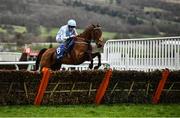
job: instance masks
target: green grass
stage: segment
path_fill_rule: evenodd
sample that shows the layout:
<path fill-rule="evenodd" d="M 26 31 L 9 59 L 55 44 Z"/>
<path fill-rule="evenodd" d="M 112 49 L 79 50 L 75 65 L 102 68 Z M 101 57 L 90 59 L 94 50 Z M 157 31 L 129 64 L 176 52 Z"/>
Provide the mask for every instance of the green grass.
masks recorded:
<path fill-rule="evenodd" d="M 162 37 L 159 35 L 151 35 L 139 34 L 129 34 L 127 35 L 131 38 L 149 38 L 158 37 Z"/>
<path fill-rule="evenodd" d="M 23 116 L 34 117 L 36 116 L 43 117 L 47 116 L 46 117 L 50 116 L 55 117 L 65 116 L 72 117 L 72 116 L 77 117 L 81 116 L 84 117 L 102 117 L 100 116 L 109 117 L 118 117 L 127 116 L 132 117 L 134 116 L 139 117 L 143 116 L 144 117 L 153 117 L 151 116 L 157 117 L 161 116 L 169 117 L 173 117 L 180 116 L 180 105 L 178 104 L 161 104 L 157 105 L 145 104 L 117 104 L 115 105 L 101 105 L 97 106 L 93 105 L 69 105 L 49 106 L 38 106 L 40 107 L 30 105 L 26 106 L 0 106 L 0 117 L 10 116 L 14 116 L 18 117 Z"/>
<path fill-rule="evenodd" d="M 116 33 L 114 32 L 109 32 L 103 31 L 103 38 L 107 39 L 111 39 L 115 37 Z M 77 29 L 78 34 L 82 33 L 84 30 L 82 29 Z"/>
<path fill-rule="evenodd" d="M 27 32 L 26 28 L 24 26 L 20 26 L 12 25 L 13 29 L 14 27 L 14 32 L 22 33 Z M 7 30 L 6 29 L 2 29 L 0 26 L 0 32 L 7 33 Z"/>
<path fill-rule="evenodd" d="M 106 39 L 113 39 L 115 37 L 116 33 L 112 32 L 103 32 L 103 37 Z"/>
<path fill-rule="evenodd" d="M 46 27 L 42 26 L 40 26 L 39 31 L 40 29 L 40 33 L 39 37 L 42 39 L 43 39 L 49 36 L 55 37 L 59 29 L 60 28 L 51 28 L 49 32 L 48 32 Z M 117 37 L 117 33 L 115 32 L 109 32 L 103 31 L 103 36 L 104 40 L 114 39 L 115 38 L 120 38 L 124 37 L 120 35 L 125 35 L 123 34 L 118 34 L 119 37 Z M 145 38 L 154 37 L 158 37 L 161 35 L 151 35 L 139 34 L 136 33 L 132 34 L 125 34 L 128 35 L 129 38 Z M 17 26 L 13 25 L 15 33 L 16 32 L 23 33 L 23 32 L 27 32 L 26 28 L 22 26 Z M 77 29 L 78 34 L 82 33 L 84 30 L 85 29 Z M 6 33 L 8 32 L 4 29 L 0 28 L 0 32 Z"/>
<path fill-rule="evenodd" d="M 13 26 L 15 30 L 15 32 L 21 33 L 26 32 L 27 32 L 26 28 L 22 26 Z"/>
<path fill-rule="evenodd" d="M 159 8 L 151 7 L 144 7 L 144 12 L 167 12 L 164 10 Z"/>
<path fill-rule="evenodd" d="M 79 34 L 83 32 L 85 30 L 81 29 L 77 29 L 77 33 Z"/>
<path fill-rule="evenodd" d="M 48 35 L 47 29 L 45 27 L 41 26 L 40 27 L 40 32 L 42 37 L 47 37 Z"/>
<path fill-rule="evenodd" d="M 51 28 L 50 35 L 55 37 L 59 29 L 60 28 L 53 28 L 52 30 Z"/>
<path fill-rule="evenodd" d="M 48 35 L 48 33 L 46 28 L 41 26 L 40 29 L 41 35 L 39 36 L 46 37 L 49 35 L 51 36 L 54 37 L 55 37 L 59 29 L 60 28 L 52 28 L 49 33 Z M 116 34 L 117 33 L 111 32 L 103 32 L 103 37 L 106 39 L 112 39 Z M 77 29 L 78 34 L 82 33 L 84 30 L 82 29 Z"/>
<path fill-rule="evenodd" d="M 8 32 L 0 27 L 0 32 L 4 33 Z"/>
<path fill-rule="evenodd" d="M 40 37 L 46 38 L 46 37 L 50 36 L 55 37 L 59 29 L 60 28 L 51 28 L 49 32 L 48 32 L 46 27 L 42 26 L 41 25 L 39 29 L 40 31 Z M 107 32 L 103 31 L 103 37 L 106 39 L 110 39 L 115 38 L 113 37 L 117 34 L 114 32 Z M 12 25 L 14 29 L 14 31 L 20 33 L 27 32 L 26 28 L 23 26 L 18 26 Z M 78 34 L 82 33 L 84 30 L 85 29 L 77 29 Z M 0 28 L 0 32 L 6 33 L 8 32 L 4 29 Z"/>

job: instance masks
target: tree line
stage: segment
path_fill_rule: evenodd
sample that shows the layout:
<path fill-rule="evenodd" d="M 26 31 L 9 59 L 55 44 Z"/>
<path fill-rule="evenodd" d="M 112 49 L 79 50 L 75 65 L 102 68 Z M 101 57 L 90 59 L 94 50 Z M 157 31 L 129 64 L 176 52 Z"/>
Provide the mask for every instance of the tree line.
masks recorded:
<path fill-rule="evenodd" d="M 0 11 L 0 24 L 7 24 L 25 26 L 28 32 L 35 36 L 39 36 L 39 27 L 42 25 L 50 29 L 53 27 L 59 27 L 65 24 L 69 18 L 73 18 L 77 20 L 78 28 L 84 29 L 87 26 L 92 23 L 98 23 L 102 25 L 104 31 L 109 31 L 126 34 L 135 33 L 133 34 L 138 34 L 157 35 L 162 34 L 165 36 L 170 36 L 179 35 L 180 27 L 180 13 L 177 11 L 180 10 L 180 5 L 175 4 L 171 3 L 166 3 L 159 0 L 151 0 L 153 1 L 143 0 L 110 0 L 104 3 L 97 2 L 97 0 L 92 1 L 76 0 L 25 0 L 1 0 Z M 155 11 L 151 10 L 147 11 L 144 10 L 145 8 L 162 9 L 162 11 Z M 8 28 L 9 31 L 11 32 L 12 28 Z"/>

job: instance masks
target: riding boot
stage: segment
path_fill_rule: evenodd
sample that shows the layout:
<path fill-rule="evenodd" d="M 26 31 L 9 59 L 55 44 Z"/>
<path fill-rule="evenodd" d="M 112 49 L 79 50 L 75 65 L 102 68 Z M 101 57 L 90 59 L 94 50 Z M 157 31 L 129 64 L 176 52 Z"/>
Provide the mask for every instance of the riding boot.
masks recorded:
<path fill-rule="evenodd" d="M 73 38 L 69 38 L 68 40 L 67 38 L 67 42 L 66 40 L 64 47 L 65 45 L 65 52 L 66 54 L 69 53 L 72 48 L 73 48 L 74 42 Z"/>
<path fill-rule="evenodd" d="M 56 49 L 56 55 L 57 55 L 56 59 L 57 57 L 56 61 L 59 62 L 61 61 L 65 54 L 68 54 L 68 51 L 69 53 L 72 48 L 74 44 L 74 42 L 73 38 L 71 38 L 67 39 L 64 43 L 65 44 L 63 44 Z"/>

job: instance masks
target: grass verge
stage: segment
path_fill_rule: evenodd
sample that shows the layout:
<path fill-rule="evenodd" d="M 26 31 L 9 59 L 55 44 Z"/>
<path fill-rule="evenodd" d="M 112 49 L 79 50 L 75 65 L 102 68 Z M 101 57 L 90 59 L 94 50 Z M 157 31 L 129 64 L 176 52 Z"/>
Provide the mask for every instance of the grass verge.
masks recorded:
<path fill-rule="evenodd" d="M 37 117 L 35 116 L 42 117 L 73 117 L 71 116 L 78 117 L 124 117 L 122 116 L 131 117 L 175 117 L 180 116 L 180 104 L 161 104 L 157 105 L 147 104 L 117 104 L 115 105 L 101 105 L 97 106 L 93 105 L 68 105 L 48 106 L 39 106 L 39 107 L 31 105 L 23 106 L 0 106 L 0 116 L 3 117 L 9 117 L 14 116 L 19 117 L 23 116 L 30 117 Z"/>

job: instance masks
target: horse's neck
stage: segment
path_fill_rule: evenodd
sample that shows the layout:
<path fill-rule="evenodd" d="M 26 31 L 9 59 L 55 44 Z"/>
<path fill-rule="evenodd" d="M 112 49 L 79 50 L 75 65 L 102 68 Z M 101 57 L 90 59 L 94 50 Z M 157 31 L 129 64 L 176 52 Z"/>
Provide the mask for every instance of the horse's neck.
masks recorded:
<path fill-rule="evenodd" d="M 76 37 L 80 37 L 80 39 L 81 41 L 81 38 L 86 40 L 84 41 L 87 42 L 91 42 L 91 38 L 89 34 L 86 32 L 84 32 L 80 34 Z"/>

